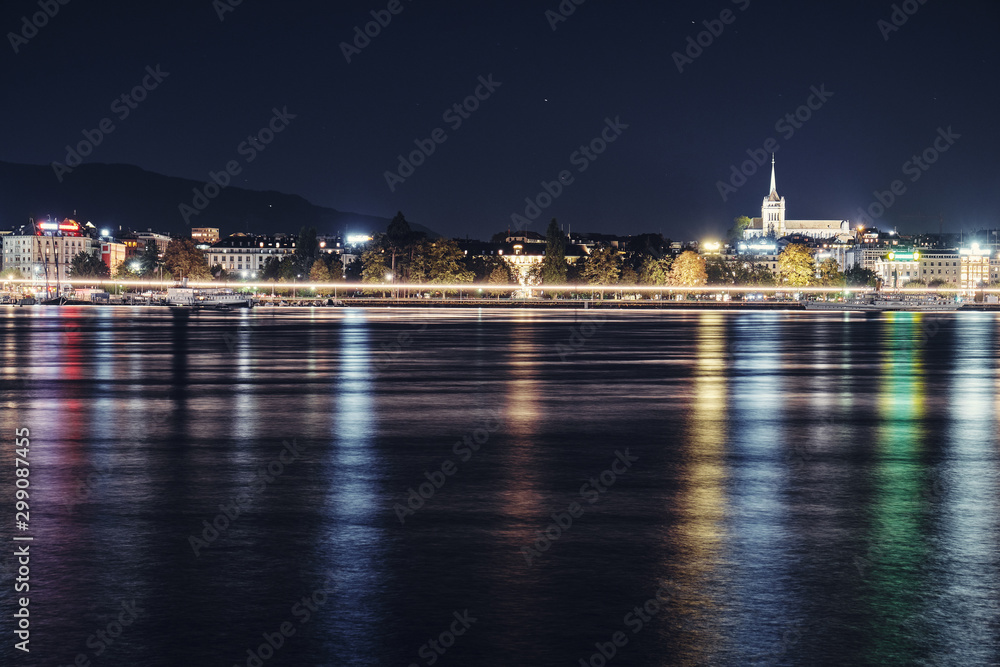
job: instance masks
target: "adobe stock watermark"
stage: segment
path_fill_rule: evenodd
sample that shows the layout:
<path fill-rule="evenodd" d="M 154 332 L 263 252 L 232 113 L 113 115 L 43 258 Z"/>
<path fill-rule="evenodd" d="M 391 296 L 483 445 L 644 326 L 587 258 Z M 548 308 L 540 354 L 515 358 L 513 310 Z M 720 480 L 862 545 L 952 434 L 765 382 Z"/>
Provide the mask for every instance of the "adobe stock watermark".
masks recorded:
<path fill-rule="evenodd" d="M 573 527 L 574 521 L 580 518 L 586 513 L 587 507 L 578 502 L 574 501 L 569 503 L 565 511 L 551 514 L 552 522 L 543 530 L 538 532 L 538 538 L 529 546 L 522 547 L 520 551 L 529 566 Z M 626 474 L 639 457 L 631 455 L 626 447 L 624 452 L 616 450 L 614 459 L 610 467 L 585 482 L 579 490 L 579 497 L 589 505 L 594 505 L 617 481 L 620 476 Z"/>
<path fill-rule="evenodd" d="M 82 164 L 83 159 L 91 155 L 96 147 L 101 145 L 107 136 L 117 129 L 111 117 L 106 117 L 99 121 L 94 129 L 82 131 L 83 139 L 74 146 L 67 145 L 64 162 L 54 161 L 51 165 L 58 181 L 62 183 L 64 176 L 70 174 L 74 169 Z M 155 90 L 171 73 L 161 71 L 161 67 L 158 63 L 155 68 L 148 65 L 145 69 L 146 74 L 138 84 L 112 101 L 109 109 L 119 121 L 125 121 L 138 106 L 147 99 L 149 93 Z"/>
<path fill-rule="evenodd" d="M 449 137 L 443 128 L 438 127 L 431 131 L 429 138 L 413 140 L 416 148 L 406 156 L 399 154 L 396 171 L 385 171 L 384 175 L 390 192 L 395 192 L 397 186 L 405 183 L 406 179 L 414 175 L 416 169 L 423 165 L 435 152 L 438 146 L 446 142 Z M 494 81 L 492 72 L 486 77 L 478 76 L 478 84 L 473 92 L 463 100 L 445 109 L 442 115 L 443 122 L 447 123 L 452 132 L 458 131 L 466 120 L 480 108 L 481 103 L 490 99 L 497 89 L 502 86 L 502 82 Z"/>
<path fill-rule="evenodd" d="M 926 4 L 928 0 L 906 0 L 900 4 L 893 4 L 891 7 L 892 11 L 887 19 L 878 19 L 877 26 L 881 33 L 885 42 L 888 42 L 890 37 L 894 32 L 898 32 L 908 21 L 914 15 L 918 12 L 922 5 Z"/>
<path fill-rule="evenodd" d="M 234 331 L 227 331 L 223 334 L 222 338 L 228 353 L 234 354 L 242 341 L 249 337 L 257 325 L 256 321 L 247 319 L 240 322 Z"/>
<path fill-rule="evenodd" d="M 235 523 L 245 510 L 249 508 L 256 499 L 261 494 L 285 472 L 285 468 L 301 458 L 307 447 L 300 445 L 294 439 L 290 442 L 285 441 L 279 454 L 266 464 L 259 467 L 255 478 L 248 488 L 230 498 L 228 504 L 220 504 L 218 514 L 210 521 L 206 519 L 202 521 L 202 529 L 199 537 L 193 533 L 188 536 L 188 541 L 195 556 L 200 556 L 201 551 L 208 548 Z"/>
<path fill-rule="evenodd" d="M 567 21 L 569 17 L 573 15 L 578 7 L 584 4 L 587 0 L 562 0 L 555 10 L 547 9 L 544 15 L 554 33 L 556 31 L 560 23 Z"/>
<path fill-rule="evenodd" d="M 595 335 L 600 328 L 607 322 L 608 318 L 605 313 L 591 314 L 589 310 L 586 320 L 569 328 L 570 334 L 566 342 L 555 344 L 556 352 L 563 363 L 569 357 L 583 348 L 588 340 Z"/>
<path fill-rule="evenodd" d="M 574 183 L 576 178 L 570 169 L 559 171 L 556 180 L 549 182 L 541 181 L 542 191 L 533 197 L 525 197 L 526 206 L 522 214 L 514 212 L 510 217 L 513 228 L 520 231 L 525 229 L 559 198 L 564 192 L 566 188 Z M 568 158 L 571 166 L 576 167 L 576 172 L 582 174 L 607 150 L 608 146 L 616 141 L 630 125 L 620 121 L 620 116 L 616 116 L 613 121 L 610 117 L 605 119 L 604 126 L 595 138 L 589 142 L 578 147 Z"/>
<path fill-rule="evenodd" d="M 724 203 L 730 196 L 738 192 L 759 169 L 768 163 L 768 158 L 779 151 L 781 146 L 776 138 L 770 137 L 763 142 L 763 147 L 756 149 L 747 149 L 748 160 L 743 161 L 740 165 L 731 165 L 729 181 L 717 181 L 716 186 Z M 804 103 L 791 112 L 787 113 L 776 121 L 774 128 L 785 141 L 791 140 L 794 136 L 813 116 L 814 112 L 819 111 L 834 94 L 825 88 L 825 84 L 821 84 L 818 88 L 814 85 L 810 87 L 810 94 Z"/>
<path fill-rule="evenodd" d="M 105 625 L 87 637 L 85 644 L 87 648 L 92 650 L 94 659 L 99 658 L 115 644 L 116 640 L 145 613 L 145 609 L 138 607 L 135 599 L 127 601 L 123 601 L 121 605 L 121 611 Z M 91 667 L 91 659 L 87 653 L 79 652 L 74 658 L 72 664 L 64 667 Z"/>
<path fill-rule="evenodd" d="M 436 639 L 431 639 L 418 649 L 418 656 L 424 659 L 426 665 L 430 666 L 435 664 L 450 648 L 454 646 L 458 638 L 465 634 L 478 619 L 471 616 L 469 610 L 465 609 L 461 614 L 456 611 L 452 614 L 454 618 L 447 630 L 440 633 Z M 420 663 L 410 663 L 409 667 L 420 667 Z"/>
<path fill-rule="evenodd" d="M 354 36 L 352 43 L 340 42 L 339 47 L 349 65 L 352 61 L 352 57 L 358 55 L 371 44 L 371 41 L 380 35 L 383 29 L 387 28 L 395 17 L 404 11 L 405 7 L 400 0 L 389 0 L 385 10 L 372 10 L 370 14 L 374 20 L 365 23 L 363 28 L 355 25 Z"/>
<path fill-rule="evenodd" d="M 246 649 L 246 658 L 242 665 L 234 662 L 233 667 L 263 667 L 264 663 L 273 657 L 298 630 L 291 620 L 286 620 L 279 624 L 276 630 L 272 632 L 264 631 L 261 636 L 264 641 L 257 646 Z M 327 571 L 327 575 L 322 585 L 292 605 L 289 612 L 293 620 L 297 620 L 300 627 L 312 619 L 313 614 L 318 613 L 327 602 L 330 593 L 334 592 L 337 586 L 335 582 L 336 576 L 333 571 Z"/>
<path fill-rule="evenodd" d="M 112 451 L 105 463 L 91 463 L 92 471 L 83 479 L 78 482 L 74 493 L 69 502 L 70 511 L 75 511 L 77 505 L 87 502 L 97 490 L 111 478 L 122 461 L 142 447 L 142 443 L 137 441 L 126 449 Z M 159 411 L 148 415 L 143 422 L 144 432 L 147 436 L 171 420 L 173 413 L 169 411 Z M 76 326 L 65 329 L 66 334 L 76 331 L 81 331 L 82 327 Z"/>
<path fill-rule="evenodd" d="M 810 441 L 806 442 L 799 440 L 795 441 L 790 448 L 784 454 L 784 460 L 794 472 L 799 473 L 810 464 L 815 461 L 818 454 L 816 447 L 816 442 L 827 442 L 836 441 L 839 427 L 833 415 L 826 415 L 816 426 L 816 431 Z"/>
<path fill-rule="evenodd" d="M 93 465 L 93 472 L 89 473 L 86 478 L 78 483 L 74 494 L 69 503 L 71 509 L 75 509 L 77 505 L 84 503 L 105 483 L 112 477 L 116 467 L 124 457 L 133 453 L 141 447 L 136 442 L 127 451 L 113 452 L 110 458 L 105 464 Z"/>
<path fill-rule="evenodd" d="M 37 36 L 40 30 L 48 25 L 50 20 L 57 16 L 61 7 L 68 5 L 71 0 L 40 0 L 36 3 L 41 10 L 29 16 L 22 16 L 20 29 L 19 33 L 9 32 L 7 36 L 15 54 L 19 54 L 21 47 L 28 44 L 30 40 Z"/>
<path fill-rule="evenodd" d="M 909 176 L 910 183 L 915 183 L 962 137 L 953 131 L 951 125 L 946 129 L 939 127 L 936 136 L 931 145 L 918 154 L 914 155 L 900 167 L 904 176 Z M 907 187 L 903 180 L 897 179 L 892 182 L 887 190 L 881 191 L 877 190 L 873 192 L 875 200 L 866 207 L 857 209 L 858 221 L 869 227 L 884 215 L 907 191 Z"/>
<path fill-rule="evenodd" d="M 219 172 L 209 171 L 209 179 L 204 186 L 193 188 L 193 197 L 190 204 L 180 202 L 178 209 L 186 224 L 191 225 L 191 218 L 200 215 L 209 205 L 215 199 L 231 184 L 233 178 L 242 173 L 244 166 L 238 159 L 231 159 Z M 279 110 L 276 106 L 272 109 L 273 115 L 266 125 L 253 134 L 247 136 L 236 148 L 237 155 L 243 158 L 245 164 L 250 164 L 274 141 L 277 135 L 284 131 L 297 116 L 288 112 L 286 105 Z"/>
<path fill-rule="evenodd" d="M 672 581 L 667 581 L 656 590 L 653 596 L 624 615 L 622 624 L 635 636 L 648 626 L 651 621 L 666 607 L 670 605 L 676 599 L 679 586 Z M 625 632 L 620 630 L 613 633 L 607 642 L 595 642 L 595 651 L 587 658 L 580 658 L 578 663 L 579 667 L 603 667 L 618 655 L 619 650 L 628 645 L 631 637 Z"/>
<path fill-rule="evenodd" d="M 243 0 L 213 0 L 212 5 L 213 9 L 215 10 L 220 22 L 225 22 L 226 14 L 234 12 L 243 2 Z"/>
<path fill-rule="evenodd" d="M 779 645 L 773 650 L 767 653 L 750 656 L 749 661 L 749 665 L 771 666 L 778 665 L 786 657 L 790 650 L 800 642 L 803 636 L 801 628 L 797 625 L 793 625 L 782 633 Z"/>
<path fill-rule="evenodd" d="M 450 458 L 446 459 L 432 472 L 424 472 L 425 481 L 421 483 L 415 488 L 411 487 L 407 489 L 406 505 L 399 503 L 394 504 L 393 509 L 401 525 L 405 525 L 406 518 L 413 515 L 432 499 L 445 484 L 448 478 L 454 476 L 459 470 L 459 464 L 469 462 L 472 458 L 490 439 L 490 435 L 500 429 L 503 423 L 499 412 L 484 419 L 479 427 L 467 433 L 452 445 L 452 451 L 458 462 Z"/>
<path fill-rule="evenodd" d="M 704 20 L 703 24 L 706 29 L 693 37 L 689 36 L 686 41 L 686 47 L 683 53 L 676 51 L 671 55 L 678 70 L 682 75 L 685 66 L 693 64 L 724 32 L 727 25 L 732 25 L 738 16 L 733 10 L 726 8 L 721 11 L 718 19 Z M 752 0 L 730 0 L 733 4 L 738 5 L 741 12 L 748 10 Z"/>
<path fill-rule="evenodd" d="M 939 332 L 943 325 L 948 325 L 954 323 L 954 315 L 950 313 L 929 313 L 920 319 L 920 324 L 919 337 L 911 338 L 908 342 L 901 345 L 901 349 L 915 350 L 924 349 Z"/>
<path fill-rule="evenodd" d="M 402 355 L 404 349 L 413 344 L 415 338 L 411 333 L 403 331 L 396 335 L 395 342 L 383 342 L 381 346 L 382 353 L 379 357 L 374 366 L 377 371 L 384 371 Z M 428 328 L 428 324 L 422 321 L 419 325 L 411 322 L 411 326 L 415 329 L 414 333 L 422 333 Z"/>

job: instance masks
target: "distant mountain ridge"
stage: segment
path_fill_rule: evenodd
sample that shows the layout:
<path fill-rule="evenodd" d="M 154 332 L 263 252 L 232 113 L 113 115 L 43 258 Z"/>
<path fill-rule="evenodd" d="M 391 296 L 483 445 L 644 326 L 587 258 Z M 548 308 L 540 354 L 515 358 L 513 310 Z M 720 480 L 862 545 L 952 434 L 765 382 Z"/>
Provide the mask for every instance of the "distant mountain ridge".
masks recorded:
<path fill-rule="evenodd" d="M 176 235 L 188 235 L 189 228 L 179 210 L 180 203 L 191 205 L 194 188 L 204 189 L 205 182 L 161 175 L 132 165 L 85 164 L 77 167 L 59 183 L 50 166 L 18 164 L 0 161 L 0 229 L 15 228 L 33 219 L 75 217 L 81 222 L 91 221 L 98 228 L 150 230 Z M 224 236 L 239 232 L 270 234 L 281 232 L 296 234 L 302 226 L 315 227 L 320 234 L 380 232 L 386 229 L 389 218 L 344 212 L 312 204 L 301 196 L 269 191 L 257 191 L 231 186 L 224 188 L 198 215 L 190 216 L 191 227 L 218 227 Z M 440 236 L 422 225 L 410 223 L 414 231 L 423 231 L 433 238 Z"/>

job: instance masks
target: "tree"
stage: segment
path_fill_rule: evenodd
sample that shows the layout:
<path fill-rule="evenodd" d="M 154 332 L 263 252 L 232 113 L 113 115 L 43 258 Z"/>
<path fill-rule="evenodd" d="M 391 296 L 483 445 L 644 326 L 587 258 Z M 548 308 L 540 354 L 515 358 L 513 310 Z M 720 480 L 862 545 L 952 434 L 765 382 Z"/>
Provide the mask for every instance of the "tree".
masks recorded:
<path fill-rule="evenodd" d="M 747 286 L 773 286 L 775 283 L 775 277 L 772 271 L 765 264 L 736 260 L 733 265 L 734 281 L 736 285 Z"/>
<path fill-rule="evenodd" d="M 734 272 L 732 267 L 722 256 L 711 256 L 705 260 L 705 266 L 707 282 L 714 285 L 724 285 L 733 284 L 734 280 Z"/>
<path fill-rule="evenodd" d="M 386 276 L 389 272 L 388 267 L 385 261 L 385 254 L 379 249 L 373 248 L 363 252 L 361 259 L 363 268 L 361 274 L 362 282 L 367 283 L 382 283 L 386 282 Z"/>
<path fill-rule="evenodd" d="M 530 265 L 525 273 L 525 279 L 524 284 L 527 286 L 540 286 L 542 283 L 542 264 L 540 263 Z"/>
<path fill-rule="evenodd" d="M 664 286 L 669 284 L 672 259 L 668 257 L 657 258 L 648 256 L 642 260 L 639 272 L 639 279 L 641 284 L 655 286 Z"/>
<path fill-rule="evenodd" d="M 730 240 L 737 241 L 742 240 L 744 235 L 744 231 L 750 227 L 753 222 L 751 218 L 747 216 L 739 216 L 734 219 L 734 226 L 729 230 L 727 235 Z"/>
<path fill-rule="evenodd" d="M 706 284 L 708 278 L 705 259 L 693 251 L 688 250 L 682 253 L 673 263 L 671 271 L 671 283 L 675 285 L 692 287 Z"/>
<path fill-rule="evenodd" d="M 174 237 L 169 243 L 164 253 L 163 264 L 166 271 L 175 276 L 197 280 L 206 280 L 212 277 L 205 254 L 197 248 L 193 239 L 189 237 Z"/>
<path fill-rule="evenodd" d="M 113 277 L 117 279 L 134 279 L 142 276 L 142 262 L 135 260 L 120 262 L 113 273 Z"/>
<path fill-rule="evenodd" d="M 638 284 L 639 280 L 638 273 L 630 267 L 627 266 L 622 269 L 617 283 L 624 286 L 634 286 Z"/>
<path fill-rule="evenodd" d="M 620 275 L 620 258 L 616 249 L 609 246 L 604 246 L 599 248 L 595 248 L 587 258 L 581 272 L 581 276 L 591 285 L 610 285 L 616 283 Z M 603 300 L 603 289 L 600 296 Z"/>
<path fill-rule="evenodd" d="M 319 245 L 317 239 L 317 232 L 315 228 L 308 228 L 302 227 L 298 236 L 294 253 L 297 274 L 307 275 L 313 264 L 320 255 Z"/>
<path fill-rule="evenodd" d="M 424 284 L 430 282 L 431 272 L 431 261 L 430 257 L 431 249 L 431 243 L 423 240 L 411 246 L 411 257 L 408 268 L 408 278 L 407 282 L 417 284 Z"/>
<path fill-rule="evenodd" d="M 806 287 L 815 281 L 816 265 L 812 250 L 806 246 L 799 244 L 789 244 L 779 256 L 777 273 L 781 282 L 793 287 Z"/>
<path fill-rule="evenodd" d="M 0 279 L 5 280 L 16 280 L 25 278 L 23 272 L 18 269 L 8 268 L 0 272 Z"/>
<path fill-rule="evenodd" d="M 608 245 L 594 249 L 586 259 L 582 271 L 582 276 L 590 285 L 608 285 L 616 283 L 620 275 L 620 259 L 616 249 Z"/>
<path fill-rule="evenodd" d="M 110 275 L 110 269 L 100 258 L 93 254 L 84 251 L 79 253 L 73 257 L 70 263 L 68 274 L 71 278 L 108 278 Z"/>
<path fill-rule="evenodd" d="M 311 282 L 320 283 L 327 283 L 332 282 L 332 277 L 329 269 L 326 263 L 321 259 L 317 259 L 312 266 L 309 273 L 309 278 Z"/>
<path fill-rule="evenodd" d="M 548 225 L 546 236 L 546 249 L 542 264 L 542 282 L 546 285 L 558 285 L 566 283 L 568 267 L 565 257 L 565 237 L 558 225 L 557 221 L 554 217 Z"/>
<path fill-rule="evenodd" d="M 385 237 L 388 247 L 390 255 L 390 261 L 389 270 L 395 276 L 397 275 L 396 260 L 397 255 L 411 242 L 412 231 L 402 212 L 398 211 L 388 226 Z"/>
<path fill-rule="evenodd" d="M 839 264 L 836 259 L 831 257 L 821 261 L 818 268 L 820 276 L 820 283 L 824 286 L 837 286 L 844 284 L 844 275 L 839 269 Z"/>
<path fill-rule="evenodd" d="M 155 240 L 150 239 L 145 242 L 143 251 L 138 257 L 140 264 L 140 270 L 143 275 L 150 275 L 156 271 L 160 261 L 158 244 Z"/>
<path fill-rule="evenodd" d="M 494 285 L 512 285 L 517 283 L 517 278 L 510 264 L 501 258 L 500 261 L 494 266 L 487 279 L 488 283 Z"/>
<path fill-rule="evenodd" d="M 855 265 L 844 273 L 844 275 L 847 285 L 857 287 L 876 287 L 878 278 L 877 274 L 870 269 L 864 268 L 859 265 Z"/>
<path fill-rule="evenodd" d="M 344 270 L 344 278 L 346 282 L 359 282 L 362 280 L 364 264 L 360 257 L 354 257 L 346 266 Z"/>
<path fill-rule="evenodd" d="M 281 260 L 277 257 L 272 256 L 267 258 L 262 268 L 261 275 L 261 280 L 266 281 L 274 281 L 278 280 L 280 271 L 280 264 Z"/>
<path fill-rule="evenodd" d="M 428 264 L 427 268 L 428 274 L 427 278 L 429 283 L 446 284 L 471 283 L 474 278 L 474 273 L 465 267 L 465 254 L 459 247 L 457 241 L 440 239 L 431 244 L 427 256 Z"/>
<path fill-rule="evenodd" d="M 487 282 L 492 285 L 513 285 L 517 283 L 517 278 L 510 264 L 502 258 L 496 258 L 499 260 L 494 266 L 487 279 Z M 490 291 L 490 296 L 500 296 L 505 292 L 498 290 Z"/>
<path fill-rule="evenodd" d="M 468 257 L 466 263 L 467 268 L 473 272 L 475 282 L 490 282 L 492 276 L 496 275 L 498 279 L 502 276 L 506 276 L 510 282 L 498 282 L 492 284 L 512 284 L 515 280 L 512 268 L 503 256 L 495 255 Z"/>

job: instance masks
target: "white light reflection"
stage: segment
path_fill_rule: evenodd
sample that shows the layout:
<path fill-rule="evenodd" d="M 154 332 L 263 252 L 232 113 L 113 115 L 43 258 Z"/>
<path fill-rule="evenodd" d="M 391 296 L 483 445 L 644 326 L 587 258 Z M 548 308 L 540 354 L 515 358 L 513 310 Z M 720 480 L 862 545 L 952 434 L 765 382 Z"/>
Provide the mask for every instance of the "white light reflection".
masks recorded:
<path fill-rule="evenodd" d="M 790 444 L 787 430 L 789 424 L 788 403 L 797 392 L 787 384 L 792 381 L 790 368 L 803 361 L 792 339 L 788 316 L 776 313 L 756 313 L 750 316 L 740 315 L 734 324 L 735 346 L 730 383 L 732 406 L 728 457 L 730 461 L 728 491 L 727 555 L 732 565 L 728 580 L 735 636 L 746 655 L 765 655 L 782 645 L 782 632 L 794 624 L 797 612 L 794 593 L 788 587 L 789 571 L 795 560 L 790 553 L 788 490 L 790 470 L 787 457 Z"/>
<path fill-rule="evenodd" d="M 1000 560 L 996 548 L 1000 532 L 1000 473 L 998 469 L 996 399 L 1000 392 L 1000 375 L 997 370 L 996 316 L 992 313 L 961 313 L 954 320 L 956 358 L 950 386 L 950 415 L 944 464 L 928 497 L 941 503 L 941 546 L 943 599 L 939 604 L 944 608 L 946 621 L 935 626 L 943 634 L 948 649 L 960 649 L 963 664 L 985 664 L 995 657 L 989 649 L 994 646 L 1000 613 L 995 591 L 1000 590 Z"/>

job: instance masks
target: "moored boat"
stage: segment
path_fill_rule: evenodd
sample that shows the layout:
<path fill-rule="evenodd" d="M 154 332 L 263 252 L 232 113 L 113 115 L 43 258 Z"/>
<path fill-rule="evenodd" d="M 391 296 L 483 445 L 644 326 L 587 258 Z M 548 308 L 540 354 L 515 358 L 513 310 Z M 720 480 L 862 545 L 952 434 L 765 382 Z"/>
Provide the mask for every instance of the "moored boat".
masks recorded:
<path fill-rule="evenodd" d="M 922 298 L 878 298 L 858 299 L 847 301 L 835 302 L 804 300 L 800 302 L 807 311 L 847 311 L 882 312 L 954 312 L 959 310 L 963 304 L 952 299 L 928 297 Z"/>
<path fill-rule="evenodd" d="M 228 310 L 234 308 L 253 308 L 253 303 L 250 297 L 223 290 L 202 290 L 190 288 L 172 288 L 167 291 L 167 305 L 191 307 L 196 309 L 205 308 L 221 310 Z"/>

